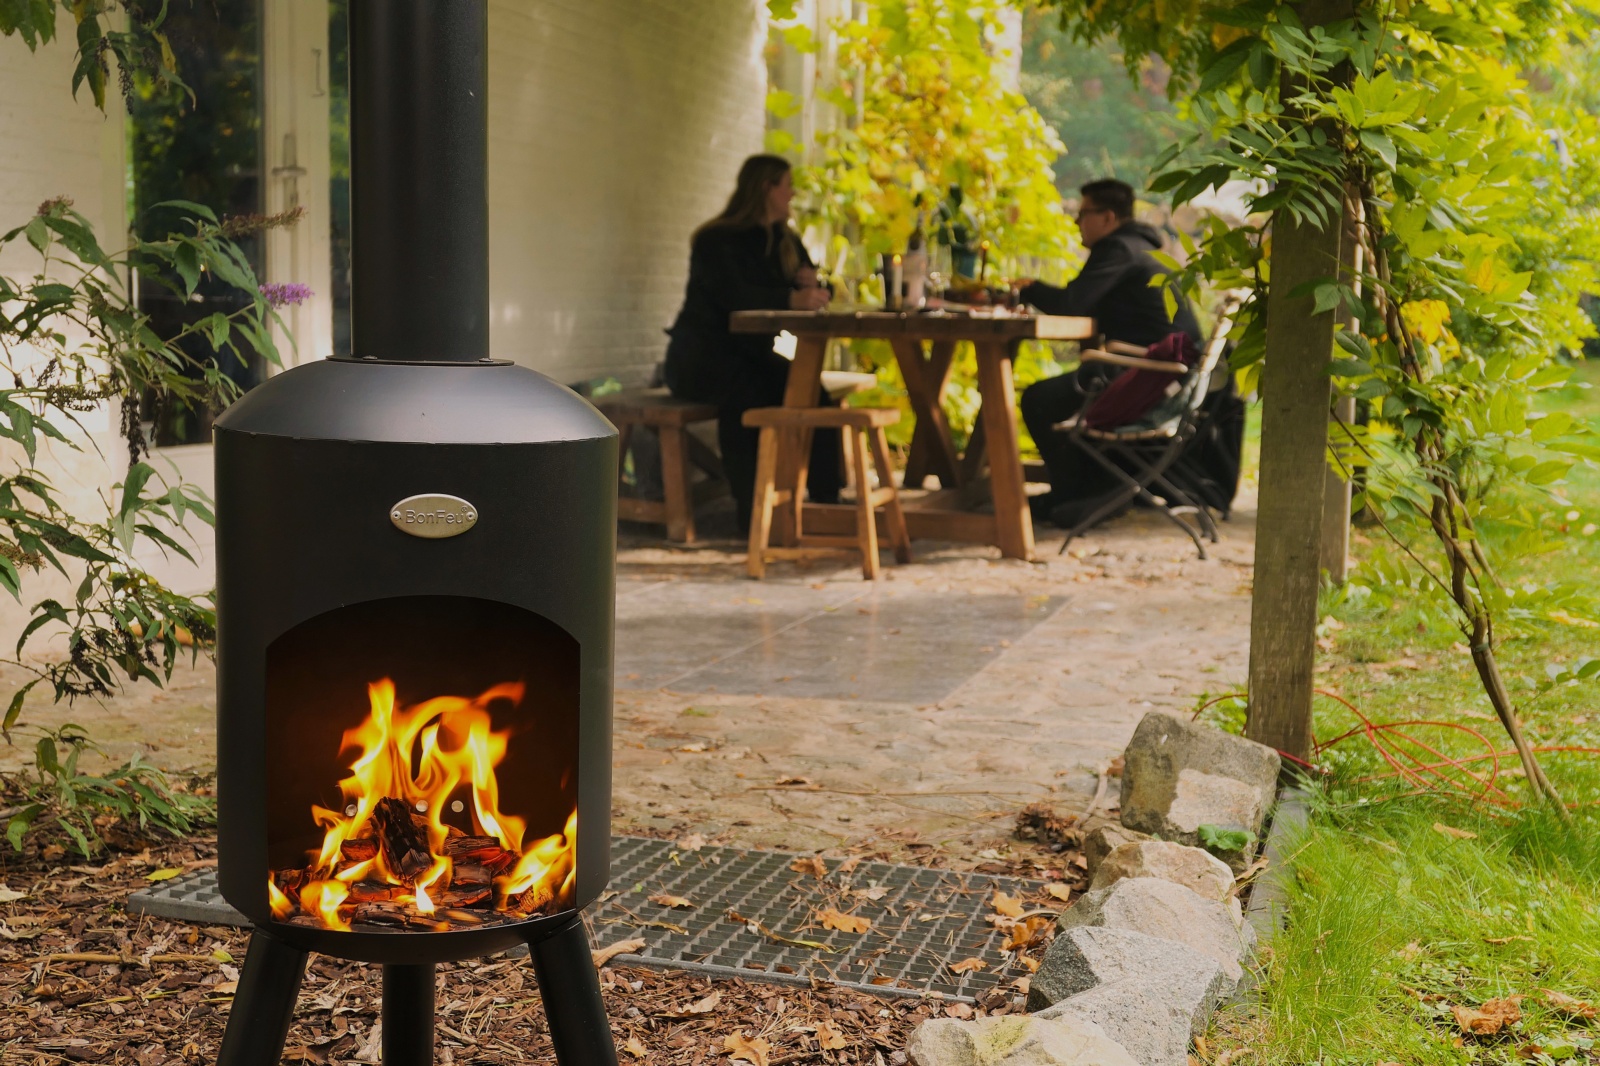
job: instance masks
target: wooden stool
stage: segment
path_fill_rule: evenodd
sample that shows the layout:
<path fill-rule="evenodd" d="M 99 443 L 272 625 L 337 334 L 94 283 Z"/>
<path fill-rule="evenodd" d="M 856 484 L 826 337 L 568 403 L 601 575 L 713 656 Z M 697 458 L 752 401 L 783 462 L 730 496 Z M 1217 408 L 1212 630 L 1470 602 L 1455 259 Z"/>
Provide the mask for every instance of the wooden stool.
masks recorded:
<path fill-rule="evenodd" d="M 885 510 L 888 534 L 899 562 L 911 562 L 910 538 L 896 488 L 884 428 L 899 421 L 898 410 L 867 408 L 805 408 L 775 407 L 747 410 L 742 424 L 761 429 L 747 568 L 752 577 L 762 578 L 769 559 L 807 558 L 844 551 L 859 551 L 864 577 L 875 581 L 880 573 L 876 511 L 881 505 Z M 811 431 L 841 429 L 846 460 L 855 475 L 857 516 L 855 536 L 803 534 L 804 492 Z M 794 547 L 770 547 L 774 508 L 786 502 L 792 503 Z M 797 471 L 793 485 L 780 488 L 776 485 L 782 450 L 795 447 L 797 460 L 788 466 Z M 877 489 L 870 488 L 867 453 L 869 448 L 881 482 Z"/>
<path fill-rule="evenodd" d="M 720 461 L 713 451 L 687 430 L 694 423 L 717 420 L 717 406 L 674 399 L 665 389 L 628 390 L 596 398 L 593 404 L 619 429 L 619 486 L 635 426 L 655 428 L 659 436 L 661 471 L 664 500 L 650 500 L 618 493 L 618 518 L 666 526 L 668 541 L 691 544 L 695 539 L 694 505 L 721 494 L 725 489 Z M 691 480 L 694 465 L 713 477 L 697 489 Z"/>

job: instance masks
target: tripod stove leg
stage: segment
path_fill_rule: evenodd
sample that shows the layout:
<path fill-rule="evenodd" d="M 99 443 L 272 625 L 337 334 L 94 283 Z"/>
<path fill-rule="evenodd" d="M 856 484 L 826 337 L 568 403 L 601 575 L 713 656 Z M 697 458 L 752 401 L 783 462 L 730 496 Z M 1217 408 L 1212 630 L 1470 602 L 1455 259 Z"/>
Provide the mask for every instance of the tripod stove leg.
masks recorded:
<path fill-rule="evenodd" d="M 605 1011 L 586 933 L 581 919 L 576 918 L 555 933 L 529 944 L 530 951 L 557 1059 L 561 1066 L 617 1066 L 617 1054 Z"/>
<path fill-rule="evenodd" d="M 383 1066 L 432 1066 L 434 1058 L 435 968 L 432 964 L 387 964 L 383 966 L 382 1037 Z"/>
<path fill-rule="evenodd" d="M 278 1066 L 282 1053 L 309 953 L 289 946 L 257 928 L 252 934 L 218 1060 L 218 1066 Z"/>

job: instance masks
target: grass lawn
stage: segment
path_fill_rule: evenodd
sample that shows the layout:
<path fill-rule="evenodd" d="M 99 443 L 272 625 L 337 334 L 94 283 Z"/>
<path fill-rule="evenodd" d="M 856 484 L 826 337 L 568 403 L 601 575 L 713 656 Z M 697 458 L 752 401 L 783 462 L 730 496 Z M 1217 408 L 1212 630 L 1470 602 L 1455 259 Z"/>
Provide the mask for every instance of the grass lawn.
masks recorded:
<path fill-rule="evenodd" d="M 1542 809 L 1511 810 L 1458 798 L 1407 795 L 1366 740 L 1358 735 L 1326 753 L 1332 776 L 1316 794 L 1311 828 L 1295 844 L 1289 866 L 1290 926 L 1265 953 L 1259 1002 L 1221 1014 L 1203 1055 L 1214 1063 L 1423 1063 L 1600 1062 L 1600 1023 L 1586 1005 L 1600 1000 L 1600 755 L 1551 753 L 1542 757 L 1548 774 L 1577 808 L 1569 825 Z M 1459 631 L 1441 610 L 1329 598 L 1319 682 L 1377 722 L 1440 721 L 1471 727 L 1503 751 L 1510 748 L 1479 687 Z M 1600 655 L 1600 630 L 1560 610 L 1500 622 L 1500 662 L 1534 744 L 1600 747 L 1600 682 L 1559 687 L 1534 700 L 1548 665 Z M 1600 471 L 1578 468 L 1557 499 L 1529 498 L 1542 539 L 1508 527 L 1484 530 L 1509 585 L 1560 582 L 1593 597 L 1600 584 Z M 1600 424 L 1600 388 L 1569 387 L 1550 403 Z M 1418 727 L 1416 735 L 1453 756 L 1483 751 L 1483 744 L 1464 732 Z M 1335 700 L 1322 699 L 1317 734 L 1325 739 L 1349 730 L 1358 720 Z M 1366 528 L 1357 539 L 1357 557 L 1368 563 L 1390 551 L 1380 530 Z M 1526 797 L 1514 758 L 1501 765 L 1498 785 L 1516 801 Z M 1600 386 L 1600 366 L 1582 369 L 1579 380 Z"/>

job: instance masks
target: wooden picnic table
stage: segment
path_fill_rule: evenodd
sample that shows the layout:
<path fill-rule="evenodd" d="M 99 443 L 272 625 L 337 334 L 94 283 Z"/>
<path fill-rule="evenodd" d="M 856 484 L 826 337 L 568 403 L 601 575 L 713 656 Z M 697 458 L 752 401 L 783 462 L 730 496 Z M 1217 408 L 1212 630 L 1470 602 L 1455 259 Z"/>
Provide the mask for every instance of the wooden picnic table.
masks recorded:
<path fill-rule="evenodd" d="M 1006 558 L 1031 559 L 1034 545 L 1017 429 L 1012 362 L 1022 340 L 1086 340 L 1095 334 L 1091 318 L 1022 314 L 979 315 L 933 312 L 745 311 L 732 314 L 729 328 L 736 333 L 791 333 L 797 337 L 796 354 L 787 381 L 784 406 L 808 407 L 817 405 L 826 344 L 832 338 L 875 338 L 889 340 L 902 374 L 916 422 L 905 481 L 906 488 L 920 487 L 929 472 L 940 476 L 941 491 L 907 504 L 906 516 L 912 537 L 998 545 Z M 950 379 L 955 345 L 962 340 L 975 344 L 982 408 L 965 456 L 958 455 L 942 403 Z M 815 515 L 820 532 L 847 532 L 855 509 L 806 506 L 808 530 Z M 979 514 L 970 509 L 986 455 L 994 514 Z"/>

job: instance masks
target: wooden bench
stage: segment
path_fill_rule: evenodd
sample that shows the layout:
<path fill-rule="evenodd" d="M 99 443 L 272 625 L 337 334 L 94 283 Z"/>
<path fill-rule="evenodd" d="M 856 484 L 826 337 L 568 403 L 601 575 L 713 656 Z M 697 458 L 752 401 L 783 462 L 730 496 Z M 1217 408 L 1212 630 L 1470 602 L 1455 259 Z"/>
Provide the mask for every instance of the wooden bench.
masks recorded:
<path fill-rule="evenodd" d="M 743 425 L 761 429 L 747 567 L 751 577 L 763 578 L 768 560 L 806 558 L 841 552 L 859 552 L 865 579 L 876 580 L 880 573 L 876 508 L 884 507 L 889 537 L 899 562 L 911 562 L 911 546 L 904 513 L 900 505 L 884 429 L 900 420 L 897 409 L 818 407 L 814 408 L 771 407 L 750 410 L 743 415 Z M 807 463 L 799 458 L 808 455 L 812 431 L 842 430 L 845 460 L 853 475 L 857 500 L 854 535 L 806 534 L 802 531 Z M 787 548 L 770 545 L 775 509 L 785 503 L 793 505 L 786 511 L 793 525 Z M 777 483 L 779 467 L 795 471 L 793 483 L 780 488 Z M 872 489 L 868 464 L 868 450 L 879 477 L 879 488 Z M 781 462 L 790 448 L 794 462 Z"/>
<path fill-rule="evenodd" d="M 622 484 L 623 469 L 637 427 L 653 428 L 659 436 L 663 500 L 652 500 L 619 493 L 618 517 L 625 520 L 666 526 L 667 540 L 689 544 L 695 541 L 694 507 L 727 491 L 719 459 L 713 450 L 687 430 L 692 424 L 717 420 L 716 405 L 678 400 L 664 388 L 630 390 L 595 398 L 594 405 L 619 429 L 619 489 Z M 697 486 L 692 479 L 695 466 L 706 472 L 711 477 Z"/>

